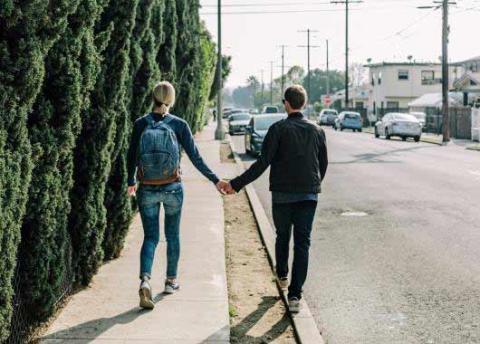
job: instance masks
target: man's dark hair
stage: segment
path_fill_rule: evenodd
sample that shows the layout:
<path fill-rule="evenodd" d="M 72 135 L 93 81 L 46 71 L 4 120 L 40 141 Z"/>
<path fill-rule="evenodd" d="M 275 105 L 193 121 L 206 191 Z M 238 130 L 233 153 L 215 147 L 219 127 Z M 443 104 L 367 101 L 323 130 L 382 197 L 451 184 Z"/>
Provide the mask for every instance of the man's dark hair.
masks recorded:
<path fill-rule="evenodd" d="M 294 85 L 289 87 L 288 87 L 285 92 L 284 99 L 289 102 L 289 103 L 293 109 L 301 109 L 306 105 L 307 99 L 307 93 L 303 86 L 299 85 Z"/>

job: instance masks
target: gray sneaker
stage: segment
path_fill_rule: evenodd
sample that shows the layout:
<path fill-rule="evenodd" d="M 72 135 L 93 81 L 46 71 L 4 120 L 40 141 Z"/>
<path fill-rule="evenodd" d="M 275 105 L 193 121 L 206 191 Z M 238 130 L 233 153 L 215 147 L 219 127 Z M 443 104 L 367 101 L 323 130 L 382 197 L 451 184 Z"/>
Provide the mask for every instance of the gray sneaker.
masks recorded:
<path fill-rule="evenodd" d="M 288 303 L 288 307 L 290 312 L 293 313 L 299 313 L 300 311 L 300 300 L 296 297 L 291 297 L 293 298 L 289 298 Z"/>
<path fill-rule="evenodd" d="M 152 292 L 150 284 L 148 280 L 149 279 L 143 279 L 141 283 L 139 291 L 140 301 L 140 307 L 146 309 L 152 309 L 156 306 L 155 305 L 152 298 Z"/>
<path fill-rule="evenodd" d="M 288 289 L 289 283 L 288 277 L 281 277 L 283 278 L 278 278 L 278 282 L 281 289 L 285 291 L 286 290 Z"/>
<path fill-rule="evenodd" d="M 167 279 L 165 282 L 165 285 L 164 294 L 173 294 L 177 291 L 178 291 L 180 287 L 176 279 L 174 280 Z"/>

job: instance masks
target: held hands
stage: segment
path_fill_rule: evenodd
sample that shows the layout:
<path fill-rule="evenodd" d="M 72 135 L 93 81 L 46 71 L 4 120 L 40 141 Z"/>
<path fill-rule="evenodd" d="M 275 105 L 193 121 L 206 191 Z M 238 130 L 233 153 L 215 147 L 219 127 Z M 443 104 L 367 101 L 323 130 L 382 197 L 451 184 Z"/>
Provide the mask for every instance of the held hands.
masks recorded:
<path fill-rule="evenodd" d="M 226 195 L 231 195 L 236 193 L 229 182 L 222 180 L 216 184 L 217 189 L 221 194 Z"/>

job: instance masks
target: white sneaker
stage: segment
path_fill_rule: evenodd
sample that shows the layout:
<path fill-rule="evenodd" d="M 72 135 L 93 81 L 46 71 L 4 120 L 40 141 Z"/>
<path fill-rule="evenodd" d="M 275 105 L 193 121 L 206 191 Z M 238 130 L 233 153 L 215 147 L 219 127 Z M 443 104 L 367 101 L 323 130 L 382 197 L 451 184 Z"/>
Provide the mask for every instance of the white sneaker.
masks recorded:
<path fill-rule="evenodd" d="M 177 291 L 178 291 L 180 287 L 176 279 L 172 280 L 168 279 L 165 282 L 165 287 L 164 294 L 173 294 Z"/>
<path fill-rule="evenodd" d="M 140 301 L 140 307 L 146 309 L 152 309 L 156 306 L 155 305 L 152 298 L 152 292 L 150 284 L 148 280 L 149 279 L 144 279 L 141 283 L 139 291 Z"/>
<path fill-rule="evenodd" d="M 288 289 L 289 283 L 288 277 L 284 277 L 282 278 L 278 278 L 278 282 L 281 289 L 281 290 L 285 290 L 284 291 Z"/>
<path fill-rule="evenodd" d="M 288 303 L 288 307 L 290 312 L 293 313 L 299 313 L 300 311 L 300 301 L 298 298 L 294 297 L 290 298 L 289 297 Z"/>

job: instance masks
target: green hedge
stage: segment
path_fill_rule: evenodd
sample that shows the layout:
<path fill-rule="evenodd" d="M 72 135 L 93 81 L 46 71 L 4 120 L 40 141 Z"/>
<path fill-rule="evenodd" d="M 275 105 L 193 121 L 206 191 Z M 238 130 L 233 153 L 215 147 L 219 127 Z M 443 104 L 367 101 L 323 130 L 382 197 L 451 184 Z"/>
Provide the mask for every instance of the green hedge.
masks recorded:
<path fill-rule="evenodd" d="M 0 287 L 0 342 L 8 338 L 13 316 L 15 331 L 19 331 L 18 319 L 29 319 L 26 328 L 44 320 L 53 312 L 58 301 L 67 293 L 79 286 L 88 284 L 104 260 L 119 257 L 135 209 L 126 194 L 126 155 L 133 121 L 151 108 L 151 88 L 159 79 L 169 80 L 177 87 L 178 99 L 174 112 L 187 120 L 195 132 L 205 123 L 204 112 L 212 86 L 216 61 L 215 47 L 210 36 L 199 19 L 199 2 L 194 0 L 3 0 L 0 4 L 0 131 Z M 14 292 L 21 307 L 12 305 Z M 20 333 L 11 333 L 17 338 Z"/>

